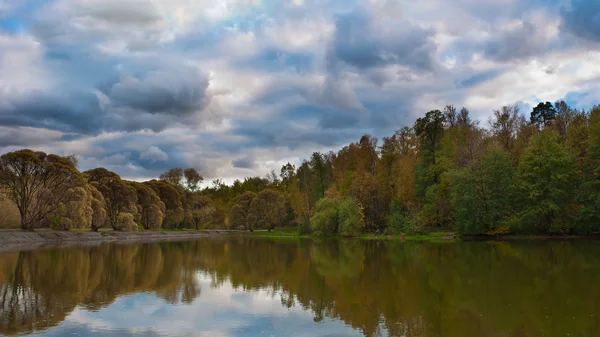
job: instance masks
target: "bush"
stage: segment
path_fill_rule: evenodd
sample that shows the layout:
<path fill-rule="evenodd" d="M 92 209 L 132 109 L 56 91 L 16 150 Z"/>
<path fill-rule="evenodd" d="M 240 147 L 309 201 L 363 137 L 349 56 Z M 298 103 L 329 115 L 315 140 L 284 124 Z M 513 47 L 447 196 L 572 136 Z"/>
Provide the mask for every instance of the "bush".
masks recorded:
<path fill-rule="evenodd" d="M 310 234 L 311 232 L 311 226 L 305 223 L 299 223 L 297 229 L 298 234 L 301 235 Z"/>
<path fill-rule="evenodd" d="M 364 218 L 361 210 L 353 199 L 348 198 L 341 201 L 339 205 L 338 212 L 339 230 L 339 234 L 346 236 L 355 236 L 359 235 L 362 231 L 364 227 Z"/>
<path fill-rule="evenodd" d="M 339 234 L 345 236 L 355 236 L 361 233 L 364 227 L 364 221 L 362 212 L 354 200 L 349 198 L 345 199 L 335 198 L 324 198 L 317 203 L 315 213 L 311 219 L 311 228 L 313 232 L 319 235 L 334 235 Z"/>
<path fill-rule="evenodd" d="M 332 235 L 337 233 L 338 227 L 338 210 L 341 199 L 325 198 L 318 201 L 316 205 L 315 213 L 311 219 L 311 228 L 313 232 L 319 235 Z"/>
<path fill-rule="evenodd" d="M 411 231 L 411 223 L 402 206 L 398 201 L 394 200 L 391 206 L 391 210 L 390 214 L 387 218 L 387 226 L 385 230 L 384 234 L 389 235 L 398 235 L 402 233 L 406 233 Z"/>

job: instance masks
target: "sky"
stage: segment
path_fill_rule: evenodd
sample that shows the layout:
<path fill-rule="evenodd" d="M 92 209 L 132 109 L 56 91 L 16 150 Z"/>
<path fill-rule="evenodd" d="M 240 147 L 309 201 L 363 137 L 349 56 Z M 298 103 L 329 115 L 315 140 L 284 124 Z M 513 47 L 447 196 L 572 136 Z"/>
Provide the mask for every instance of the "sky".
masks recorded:
<path fill-rule="evenodd" d="M 196 167 L 208 182 L 218 177 L 227 182 L 247 176 L 263 176 L 289 162 L 297 165 L 314 151 L 337 150 L 367 133 L 380 137 L 387 136 L 429 111 L 449 104 L 468 108 L 484 127 L 493 110 L 507 104 L 518 104 L 525 115 L 540 101 L 566 100 L 573 107 L 588 108 L 600 102 L 600 1 L 596 0 L 207 0 L 0 0 L 0 153 L 26 148 L 79 157 L 81 171 L 102 166 L 134 181 L 154 178 L 171 167 Z"/>

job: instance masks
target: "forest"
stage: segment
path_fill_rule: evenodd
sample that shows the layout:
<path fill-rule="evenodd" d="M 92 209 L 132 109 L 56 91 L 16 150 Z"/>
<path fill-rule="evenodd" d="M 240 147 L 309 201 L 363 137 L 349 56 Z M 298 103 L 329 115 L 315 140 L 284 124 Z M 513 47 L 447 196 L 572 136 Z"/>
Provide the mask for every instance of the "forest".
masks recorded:
<path fill-rule="evenodd" d="M 297 167 L 289 163 L 264 177 L 249 177 L 227 185 L 217 178 L 202 189 L 203 177 L 195 168 L 173 168 L 154 180 L 144 182 L 128 181 L 102 167 L 80 173 L 76 157 L 47 154 L 26 149 L 4 154 L 0 158 L 0 226 L 18 225 L 24 230 L 50 228 L 58 230 L 111 228 L 118 231 L 221 228 L 251 231 L 257 229 L 294 228 L 301 234 L 352 236 L 368 233 L 392 235 L 450 231 L 463 235 L 535 234 L 552 235 L 600 235 L 600 105 L 587 110 L 572 109 L 565 101 L 539 103 L 531 112 L 521 112 L 516 105 L 502 106 L 484 123 L 473 120 L 466 108 L 458 109 L 453 106 L 427 112 L 412 125 L 403 127 L 391 135 L 380 140 L 369 134 L 335 152 L 315 152 Z"/>

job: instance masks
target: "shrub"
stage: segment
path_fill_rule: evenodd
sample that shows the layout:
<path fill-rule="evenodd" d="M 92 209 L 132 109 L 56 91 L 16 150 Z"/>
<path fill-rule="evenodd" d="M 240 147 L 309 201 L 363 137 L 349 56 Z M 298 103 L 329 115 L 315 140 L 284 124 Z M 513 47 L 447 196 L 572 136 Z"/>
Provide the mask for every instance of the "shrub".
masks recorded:
<path fill-rule="evenodd" d="M 339 234 L 345 236 L 354 236 L 360 234 L 364 227 L 364 220 L 362 211 L 354 200 L 349 198 L 345 199 L 335 198 L 324 198 L 317 203 L 315 213 L 311 219 L 311 228 L 313 232 L 319 235 L 332 235 Z"/>
<path fill-rule="evenodd" d="M 318 201 L 316 205 L 315 213 L 311 219 L 311 228 L 313 232 L 319 235 L 332 235 L 337 233 L 338 229 L 338 210 L 341 199 L 325 198 Z"/>
<path fill-rule="evenodd" d="M 398 235 L 402 233 L 406 233 L 411 231 L 411 223 L 402 206 L 398 201 L 395 200 L 392 202 L 390 214 L 387 218 L 387 226 L 384 234 L 389 235 Z"/>
<path fill-rule="evenodd" d="M 364 218 L 361 210 L 357 204 L 353 199 L 348 198 L 341 201 L 339 205 L 338 212 L 339 230 L 339 234 L 346 236 L 354 236 L 359 235 L 362 231 L 364 227 Z"/>

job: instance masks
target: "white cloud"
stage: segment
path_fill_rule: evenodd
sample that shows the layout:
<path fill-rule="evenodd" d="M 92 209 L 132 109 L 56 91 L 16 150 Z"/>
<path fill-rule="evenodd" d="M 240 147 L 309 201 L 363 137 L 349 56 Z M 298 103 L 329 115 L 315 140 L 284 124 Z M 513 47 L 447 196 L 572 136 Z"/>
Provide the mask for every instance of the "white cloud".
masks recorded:
<path fill-rule="evenodd" d="M 148 149 L 140 154 L 140 158 L 142 159 L 146 159 L 154 161 L 164 161 L 168 160 L 168 155 L 163 151 L 157 147 L 155 146 L 150 146 Z"/>

